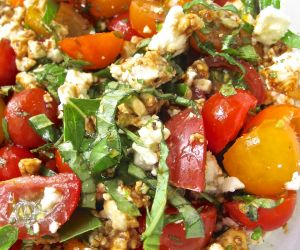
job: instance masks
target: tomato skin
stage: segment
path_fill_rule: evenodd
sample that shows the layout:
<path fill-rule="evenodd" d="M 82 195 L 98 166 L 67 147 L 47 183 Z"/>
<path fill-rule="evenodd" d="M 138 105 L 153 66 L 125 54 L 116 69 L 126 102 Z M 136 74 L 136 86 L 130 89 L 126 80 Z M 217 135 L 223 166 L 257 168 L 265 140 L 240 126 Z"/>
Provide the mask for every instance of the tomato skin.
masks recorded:
<path fill-rule="evenodd" d="M 60 174 L 61 173 L 73 173 L 73 171 L 69 165 L 67 164 L 69 163 L 63 162 L 63 160 L 58 150 L 55 150 L 55 159 L 57 168 Z"/>
<path fill-rule="evenodd" d="M 187 239 L 185 237 L 185 231 L 183 223 L 171 223 L 165 226 L 163 233 L 160 239 L 160 250 L 200 250 L 204 248 L 209 242 L 213 232 L 215 228 L 217 216 L 217 211 L 215 207 L 211 206 L 203 206 L 203 207 L 200 213 L 201 218 L 202 218 L 205 230 L 205 237 L 201 238 L 197 238 Z M 176 209 L 167 209 L 166 214 L 176 214 Z M 173 241 L 175 236 L 178 241 Z"/>
<path fill-rule="evenodd" d="M 49 93 L 44 90 L 39 88 L 37 88 L 23 90 L 19 93 L 15 94 L 10 100 L 7 105 L 5 112 L 5 117 L 7 121 L 8 131 L 10 136 L 14 143 L 22 146 L 28 148 L 34 148 L 42 145 L 45 143 L 41 137 L 37 134 L 29 124 L 29 118 L 36 115 L 41 114 L 45 114 L 53 123 L 57 124 L 59 123 L 58 116 L 58 106 L 56 101 L 52 98 L 51 102 L 46 103 L 43 96 Z"/>
<path fill-rule="evenodd" d="M 226 97 L 219 93 L 217 93 L 210 97 L 205 103 L 202 111 L 203 121 L 208 142 L 208 148 L 214 153 L 220 153 L 225 147 L 229 142 L 236 138 L 240 130 L 243 126 L 246 120 L 247 114 L 250 109 L 255 107 L 256 103 L 256 98 L 246 91 L 242 90 L 237 90 L 237 93 L 234 95 Z"/>
<path fill-rule="evenodd" d="M 121 14 L 114 17 L 109 21 L 108 25 L 108 29 L 112 31 L 116 31 L 120 32 L 123 36 L 125 40 L 130 41 L 133 36 L 137 36 L 138 34 L 131 26 L 130 22 L 129 21 L 129 13 L 127 12 L 122 14 Z"/>
<path fill-rule="evenodd" d="M 21 176 L 20 170 L 19 169 L 18 164 L 21 159 L 28 158 L 32 158 L 36 157 L 28 150 L 17 146 L 11 145 L 7 145 L 9 146 L 5 146 L 0 149 L 0 158 L 6 163 L 1 164 L 0 173 L 0 181 L 4 181 L 7 180 Z"/>
<path fill-rule="evenodd" d="M 246 70 L 246 75 L 245 73 L 244 79 L 249 88 L 251 92 L 257 99 L 258 105 L 263 104 L 266 98 L 266 93 L 264 81 L 254 67 L 250 64 L 244 61 L 239 60 L 239 64 L 240 62 Z M 229 64 L 224 58 L 218 57 L 206 57 L 205 60 L 209 68 L 224 68 L 228 70 L 231 70 L 240 72 L 240 69 L 236 66 Z"/>
<path fill-rule="evenodd" d="M 67 53 L 71 58 L 76 59 L 83 60 L 90 63 L 90 65 L 84 67 L 84 69 L 90 69 L 90 70 L 103 68 L 107 66 L 113 62 L 117 57 L 121 51 L 123 44 L 123 39 L 116 36 L 114 32 L 108 32 L 104 33 L 100 33 L 84 35 L 76 37 L 70 38 L 66 38 L 60 41 L 59 45 L 63 52 Z"/>
<path fill-rule="evenodd" d="M 164 20 L 164 13 L 157 13 L 156 9 L 160 9 L 163 10 L 163 6 L 161 2 L 152 0 L 132 0 L 130 5 L 129 14 L 130 22 L 132 26 L 132 28 L 138 32 L 140 36 L 145 37 L 151 37 L 155 34 L 157 33 L 156 28 L 157 23 Z M 147 27 L 150 29 L 145 30 L 145 27 Z"/>
<path fill-rule="evenodd" d="M 228 0 L 215 0 L 212 2 L 214 2 L 219 5 L 222 6 L 223 6 L 227 3 L 225 2 L 228 2 Z"/>
<path fill-rule="evenodd" d="M 4 117 L 5 115 L 5 104 L 2 98 L 0 98 L 0 118 L 1 122 Z M 3 142 L 5 138 L 4 133 L 2 126 L 1 125 L 0 132 L 0 145 Z"/>
<path fill-rule="evenodd" d="M 9 250 L 21 250 L 22 248 L 22 241 L 20 240 L 19 239 L 16 243 L 11 246 Z"/>
<path fill-rule="evenodd" d="M 122 13 L 128 10 L 131 0 L 87 0 L 87 4 L 90 6 L 89 10 L 92 16 L 96 18 L 101 18 L 105 17 L 108 18 L 114 16 L 114 15 Z"/>
<path fill-rule="evenodd" d="M 225 209 L 231 218 L 243 226 L 250 230 L 252 230 L 259 226 L 265 231 L 271 231 L 283 226 L 289 220 L 293 213 L 295 209 L 297 197 L 297 193 L 295 192 L 289 191 L 287 195 L 282 198 L 284 198 L 284 202 L 278 206 L 274 208 L 268 209 L 262 208 L 258 208 L 258 221 L 251 221 L 239 208 L 240 202 L 236 201 L 229 202 L 225 202 L 224 205 Z M 278 200 L 279 198 L 275 199 Z"/>
<path fill-rule="evenodd" d="M 243 135 L 235 141 L 235 142 L 224 155 L 223 164 L 225 169 L 230 176 L 234 176 L 241 180 L 245 186 L 245 190 L 250 193 L 261 196 L 266 196 L 279 195 L 285 192 L 285 183 L 291 180 L 294 172 L 298 172 L 300 170 L 299 166 L 300 156 L 300 145 L 297 137 L 293 129 L 286 123 L 282 123 L 275 120 L 267 120 L 253 129 L 248 133 Z"/>
<path fill-rule="evenodd" d="M 16 200 L 25 199 L 28 194 L 38 194 L 43 195 L 43 191 L 45 187 L 52 187 L 59 191 L 62 195 L 62 199 L 46 214 L 44 218 L 39 219 L 37 222 L 39 225 L 39 232 L 37 236 L 42 236 L 52 234 L 49 230 L 49 226 L 54 220 L 61 226 L 68 220 L 79 203 L 81 187 L 81 180 L 74 174 L 60 174 L 51 177 L 31 176 L 26 176 L 13 179 L 6 181 L 0 183 L 0 204 L 2 205 L 0 209 L 0 227 L 8 224 L 9 219 L 13 204 L 9 201 L 12 195 Z M 19 239 L 31 239 L 35 236 L 30 235 L 27 231 L 24 221 L 17 221 L 13 225 L 19 228 Z"/>
<path fill-rule="evenodd" d="M 204 127 L 202 118 L 196 116 L 191 109 L 187 109 L 172 117 L 166 124 L 166 127 L 170 130 L 171 134 L 167 140 L 167 144 L 169 149 L 169 154 L 167 159 L 167 163 L 170 171 L 170 177 L 169 179 L 172 184 L 177 187 L 188 189 L 199 192 L 203 191 L 205 187 L 205 171 L 206 139 L 204 136 Z M 191 142 L 192 135 L 196 136 Z M 197 135 L 198 134 L 201 138 L 196 139 Z"/>
<path fill-rule="evenodd" d="M 0 39 L 0 86 L 11 85 L 15 85 L 16 74 L 18 73 L 15 60 L 16 60 L 16 55 L 13 49 L 10 44 L 10 41 L 6 39 L 2 39 L 1 41 Z"/>

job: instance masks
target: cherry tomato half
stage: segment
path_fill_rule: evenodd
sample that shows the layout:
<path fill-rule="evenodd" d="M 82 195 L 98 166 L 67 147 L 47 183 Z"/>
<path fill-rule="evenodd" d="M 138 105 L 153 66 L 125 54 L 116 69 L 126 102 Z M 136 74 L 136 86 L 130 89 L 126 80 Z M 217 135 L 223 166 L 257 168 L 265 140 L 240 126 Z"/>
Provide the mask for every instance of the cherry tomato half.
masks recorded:
<path fill-rule="evenodd" d="M 292 179 L 293 173 L 299 171 L 300 151 L 300 145 L 297 137 L 293 129 L 286 123 L 279 122 L 275 120 L 267 120 L 253 129 L 247 134 L 242 135 L 231 147 L 224 155 L 224 159 L 223 162 L 225 169 L 230 176 L 234 176 L 240 179 L 245 185 L 245 190 L 250 193 L 258 195 L 277 195 L 285 192 L 284 184 Z"/>
<path fill-rule="evenodd" d="M 7 121 L 8 131 L 10 136 L 14 143 L 23 146 L 27 148 L 34 148 L 42 145 L 45 143 L 41 137 L 36 133 L 30 125 L 28 121 L 30 117 L 40 114 L 45 114 L 53 123 L 58 124 L 59 122 L 58 117 L 58 107 L 57 103 L 53 98 L 48 101 L 49 93 L 42 89 L 38 88 L 34 88 L 32 89 L 26 89 L 19 93 L 14 95 L 10 100 L 7 105 L 5 113 L 5 117 Z"/>
<path fill-rule="evenodd" d="M 169 150 L 169 154 L 167 159 L 167 163 L 170 171 L 170 181 L 174 186 L 192 190 L 199 192 L 203 191 L 205 184 L 205 166 L 206 144 L 206 139 L 204 135 L 204 128 L 202 118 L 196 116 L 191 109 L 187 109 L 172 117 L 166 124 L 166 127 L 170 130 L 171 134 L 167 141 L 167 143 Z"/>
<path fill-rule="evenodd" d="M 239 61 L 245 69 L 246 71 L 246 75 L 245 73 L 244 79 L 250 90 L 253 95 L 257 98 L 258 104 L 259 105 L 264 103 L 266 97 L 266 93 L 264 81 L 254 67 L 250 64 L 241 60 Z M 205 60 L 209 68 L 224 68 L 226 69 L 240 72 L 240 69 L 236 66 L 229 64 L 224 58 L 220 57 L 206 57 Z"/>
<path fill-rule="evenodd" d="M 258 221 L 251 221 L 240 209 L 241 202 L 236 201 L 228 202 L 224 203 L 225 210 L 226 210 L 231 218 L 248 229 L 252 230 L 259 226 L 265 231 L 271 231 L 276 229 L 285 225 L 292 215 L 294 211 L 296 204 L 296 200 L 297 196 L 296 192 L 288 192 L 288 195 L 283 196 L 284 200 L 282 204 L 274 208 L 269 209 L 263 208 L 258 208 Z"/>
<path fill-rule="evenodd" d="M 38 229 L 35 235 L 40 236 L 48 235 L 52 234 L 49 227 L 54 221 L 57 227 L 61 227 L 70 217 L 77 206 L 79 202 L 81 187 L 81 183 L 78 177 L 74 174 L 60 174 L 50 177 L 30 176 L 21 177 L 6 181 L 0 183 L 0 226 L 3 226 L 9 223 L 15 226 L 19 229 L 19 239 L 33 239 L 32 231 L 35 223 L 37 223 Z M 37 203 L 41 204 L 46 188 L 53 188 L 55 192 L 59 193 L 58 199 L 53 201 L 47 210 L 43 211 L 41 207 Z M 34 211 L 29 213 L 27 213 L 23 211 Z M 48 197 L 48 200 L 52 198 Z"/>
<path fill-rule="evenodd" d="M 10 44 L 9 40 L 3 39 L 1 40 L 0 41 L 0 86 L 10 85 L 14 85 L 15 83 L 16 75 L 18 71 L 16 67 L 16 55 L 13 49 Z"/>
<path fill-rule="evenodd" d="M 255 107 L 256 103 L 256 98 L 251 94 L 247 91 L 241 90 L 237 90 L 237 93 L 234 95 L 226 97 L 219 93 L 217 93 L 210 97 L 205 103 L 202 111 L 203 121 L 208 142 L 208 148 L 214 153 L 218 153 L 222 151 L 229 142 L 235 139 L 244 124 L 249 110 Z"/>
<path fill-rule="evenodd" d="M 0 167 L 0 181 L 8 180 L 14 178 L 21 176 L 20 170 L 19 169 L 18 164 L 21 159 L 28 158 L 32 158 L 36 157 L 28 150 L 17 146 L 11 145 L 7 145 L 9 146 L 5 146 L 0 149 L 0 160 L 1 158 Z"/>
<path fill-rule="evenodd" d="M 55 159 L 57 168 L 60 174 L 61 173 L 73 173 L 73 171 L 68 164 L 69 163 L 63 162 L 63 160 L 58 150 L 55 150 Z"/>
<path fill-rule="evenodd" d="M 132 28 L 130 23 L 129 20 L 129 13 L 127 12 L 122 14 L 121 14 L 114 17 L 109 21 L 108 25 L 108 29 L 112 31 L 116 31 L 120 32 L 123 36 L 125 40 L 130 41 L 132 37 L 138 35 L 138 33 Z"/>
<path fill-rule="evenodd" d="M 211 206 L 203 206 L 201 210 L 200 215 L 203 221 L 205 232 L 205 236 L 201 238 L 197 238 L 187 239 L 185 237 L 185 231 L 183 223 L 171 223 L 165 226 L 163 233 L 160 239 L 160 250 L 200 250 L 204 248 L 209 242 L 211 238 L 213 232 L 215 228 L 217 216 L 217 211 L 215 207 Z M 167 214 L 176 214 L 176 210 L 172 209 L 167 209 Z"/>
<path fill-rule="evenodd" d="M 128 11 L 128 10 L 131 0 L 87 0 L 87 5 L 88 3 L 90 14 L 96 18 L 101 18 L 106 17 L 106 18 L 114 16 L 114 15 L 122 13 Z"/>

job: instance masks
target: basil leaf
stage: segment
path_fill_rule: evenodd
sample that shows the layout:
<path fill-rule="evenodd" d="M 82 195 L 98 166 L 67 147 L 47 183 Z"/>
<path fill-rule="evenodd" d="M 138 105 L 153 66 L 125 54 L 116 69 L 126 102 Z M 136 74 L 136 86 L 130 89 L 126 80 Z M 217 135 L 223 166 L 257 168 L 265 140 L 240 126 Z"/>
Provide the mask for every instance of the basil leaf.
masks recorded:
<path fill-rule="evenodd" d="M 93 75 L 101 78 L 112 78 L 112 76 L 110 72 L 110 70 L 107 66 L 107 68 L 102 69 L 93 73 Z"/>
<path fill-rule="evenodd" d="M 259 0 L 259 6 L 260 10 L 264 9 L 269 6 L 273 6 L 275 8 L 280 9 L 280 0 Z"/>
<path fill-rule="evenodd" d="M 4 136 L 7 141 L 11 141 L 10 136 L 8 131 L 7 122 L 6 118 L 4 118 L 6 117 L 2 118 L 2 124 L 1 122 L 3 132 L 4 134 Z"/>
<path fill-rule="evenodd" d="M 296 48 L 300 49 L 300 35 L 296 34 L 291 31 L 288 31 L 285 35 L 281 40 L 288 46 L 292 48 Z"/>
<path fill-rule="evenodd" d="M 73 68 L 80 69 L 86 66 L 92 65 L 90 64 L 92 63 L 83 60 L 75 59 L 72 58 L 65 54 L 63 54 L 64 61 L 63 62 L 61 65 L 62 67 L 69 68 Z"/>
<path fill-rule="evenodd" d="M 77 208 L 74 212 L 69 220 L 59 229 L 58 233 L 60 238 L 60 242 L 64 242 L 68 240 L 83 234 L 90 231 L 98 228 L 102 226 L 100 219 L 96 217 L 91 214 L 90 210 L 81 208 Z"/>
<path fill-rule="evenodd" d="M 119 163 L 122 156 L 122 148 L 121 141 L 117 126 L 115 120 L 115 115 L 117 107 L 125 98 L 136 92 L 134 90 L 130 89 L 126 86 L 122 86 L 114 82 L 112 82 L 107 86 L 103 96 L 100 103 L 100 106 L 96 115 L 97 121 L 96 127 L 97 129 L 97 136 L 95 141 L 89 158 L 92 168 L 93 174 L 98 175 L 104 170 L 113 166 Z"/>
<path fill-rule="evenodd" d="M 183 10 L 186 11 L 197 5 L 201 5 L 207 8 L 208 9 L 216 11 L 224 10 L 233 12 L 234 13 L 239 15 L 240 14 L 238 9 L 233 5 L 226 5 L 221 7 L 221 6 L 215 4 L 211 4 L 204 0 L 193 0 L 189 2 L 188 2 L 183 5 Z"/>
<path fill-rule="evenodd" d="M 118 180 L 111 180 L 109 181 L 105 181 L 104 184 L 106 188 L 106 190 L 110 195 L 115 202 L 116 202 L 118 209 L 124 213 L 129 215 L 130 216 L 139 216 L 141 215 L 139 210 L 134 203 L 131 202 L 126 199 L 123 195 L 118 192 Z"/>
<path fill-rule="evenodd" d="M 244 45 L 246 46 L 239 47 L 236 51 L 236 57 L 237 57 L 244 60 L 252 62 L 257 62 L 260 58 L 256 51 L 254 47 L 250 45 Z"/>
<path fill-rule="evenodd" d="M 251 239 L 256 241 L 260 239 L 262 237 L 263 233 L 262 228 L 260 227 L 256 227 L 253 231 L 253 233 L 251 235 Z"/>
<path fill-rule="evenodd" d="M 58 99 L 57 89 L 65 82 L 65 80 L 67 73 L 65 68 L 59 65 L 53 64 L 46 64 L 41 68 L 39 68 L 33 71 L 37 81 L 42 85 L 46 87 L 49 93 L 57 99 Z"/>
<path fill-rule="evenodd" d="M 176 191 L 177 190 L 170 186 L 169 185 L 167 197 L 170 204 L 178 209 L 180 215 L 184 222 L 186 233 L 186 238 L 194 238 L 203 237 L 204 230 L 203 225 L 202 219 L 196 209 L 183 197 Z M 153 190 L 155 190 L 157 185 L 157 181 L 153 179 L 149 179 L 143 170 L 133 164 L 129 164 L 128 173 L 144 182 Z"/>
<path fill-rule="evenodd" d="M 150 213 L 147 214 L 146 225 L 146 229 L 142 235 L 144 242 L 143 246 L 145 250 L 154 249 L 159 249 L 160 241 L 160 237 L 162 233 L 164 222 L 164 213 L 167 202 L 168 187 L 169 173 L 169 169 L 167 165 L 166 161 L 169 151 L 165 141 L 164 142 L 164 138 L 160 144 L 160 155 L 158 171 L 157 178 L 157 183 L 156 190 L 155 194 Z"/>
<path fill-rule="evenodd" d="M 46 8 L 45 13 L 42 19 L 42 21 L 45 23 L 43 24 L 49 25 L 51 22 L 55 17 L 59 8 L 59 5 L 54 1 L 56 0 L 47 0 L 46 4 Z"/>
<path fill-rule="evenodd" d="M 225 84 L 223 84 L 220 89 L 219 91 L 222 95 L 226 97 L 234 95 L 237 93 L 233 85 L 229 83 Z"/>
<path fill-rule="evenodd" d="M 40 135 L 43 139 L 44 140 L 48 142 L 55 142 L 59 137 L 57 129 L 54 127 L 54 123 L 51 121 L 49 119 L 45 114 L 38 114 L 40 115 L 33 116 L 29 118 L 29 122 L 31 126 L 35 131 L 38 135 Z"/>
<path fill-rule="evenodd" d="M 61 155 L 65 162 L 67 162 L 74 172 L 80 179 L 82 182 L 81 198 L 81 202 L 80 206 L 88 208 L 95 208 L 96 200 L 96 185 L 89 168 L 88 161 L 80 154 L 74 148 L 71 142 L 66 142 L 59 145 L 58 149 Z"/>
<path fill-rule="evenodd" d="M 254 17 L 256 17 L 259 12 L 259 10 L 258 1 L 256 0 L 242 0 L 244 8 L 245 13 L 249 13 L 250 14 Z"/>
<path fill-rule="evenodd" d="M 81 114 L 82 114 L 86 115 L 82 117 L 94 116 L 98 110 L 100 105 L 100 99 L 86 99 L 70 98 L 70 100 L 69 100 L 75 108 L 76 107 L 79 111 L 80 109 Z"/>
<path fill-rule="evenodd" d="M 0 250 L 9 250 L 12 245 L 17 241 L 18 237 L 18 229 L 15 227 L 11 225 L 6 225 L 0 228 L 0 241 L 1 243 Z"/>

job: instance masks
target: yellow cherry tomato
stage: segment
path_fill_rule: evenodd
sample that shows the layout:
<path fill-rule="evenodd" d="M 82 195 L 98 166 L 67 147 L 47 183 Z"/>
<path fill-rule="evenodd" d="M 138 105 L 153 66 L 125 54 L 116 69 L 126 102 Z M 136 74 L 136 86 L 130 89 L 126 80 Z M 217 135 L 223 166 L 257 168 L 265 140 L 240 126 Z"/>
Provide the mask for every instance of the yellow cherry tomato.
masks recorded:
<path fill-rule="evenodd" d="M 46 37 L 50 36 L 50 34 L 49 32 L 45 27 L 42 20 L 44 13 L 45 10 L 41 9 L 35 1 L 35 4 L 34 4 L 27 9 L 25 15 L 25 24 L 38 34 L 38 35 Z"/>
<path fill-rule="evenodd" d="M 5 109 L 5 104 L 2 98 L 0 98 L 0 120 L 1 122 L 4 117 Z M 0 145 L 4 140 L 4 133 L 1 125 L 0 134 Z"/>
<path fill-rule="evenodd" d="M 251 132 L 240 137 L 229 150 L 225 153 L 223 163 L 228 175 L 237 177 L 245 184 L 245 188 L 247 192 L 257 195 L 276 195 L 284 192 L 284 184 L 292 179 L 293 172 L 299 171 L 300 153 L 300 146 L 294 131 L 287 123 L 281 120 L 269 120 L 263 122 L 258 126 L 251 130 Z"/>

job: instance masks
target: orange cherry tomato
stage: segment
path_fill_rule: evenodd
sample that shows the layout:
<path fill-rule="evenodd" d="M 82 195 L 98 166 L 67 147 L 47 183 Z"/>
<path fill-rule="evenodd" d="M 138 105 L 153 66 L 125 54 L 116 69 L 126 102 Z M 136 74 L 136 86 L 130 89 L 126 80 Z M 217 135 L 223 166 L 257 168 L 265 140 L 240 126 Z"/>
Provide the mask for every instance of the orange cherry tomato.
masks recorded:
<path fill-rule="evenodd" d="M 268 120 L 284 120 L 290 123 L 291 127 L 295 129 L 295 131 L 299 136 L 300 134 L 300 108 L 298 108 L 294 106 L 286 104 L 281 104 L 283 105 L 273 105 L 268 107 L 260 112 L 247 123 L 244 129 L 244 133 L 249 131 L 254 127 L 260 125 L 263 121 Z"/>
<path fill-rule="evenodd" d="M 115 32 L 109 32 L 105 33 L 90 34 L 71 38 L 66 38 L 59 42 L 59 45 L 63 52 L 67 53 L 71 58 L 76 59 L 83 60 L 90 63 L 90 65 L 83 67 L 86 69 L 96 69 L 103 68 L 114 62 L 117 57 L 121 51 L 123 43 L 123 39 L 116 36 Z"/>
<path fill-rule="evenodd" d="M 11 5 L 13 7 L 23 6 L 24 2 L 24 0 L 10 0 L 8 1 L 9 5 Z"/>
<path fill-rule="evenodd" d="M 283 196 L 284 200 L 282 204 L 274 208 L 269 209 L 263 208 L 258 208 L 258 217 L 257 221 L 251 221 L 240 209 L 241 202 L 238 201 L 226 202 L 224 204 L 225 209 L 231 218 L 243 226 L 250 230 L 252 230 L 259 226 L 265 231 L 271 231 L 283 226 L 289 220 L 293 213 L 295 209 L 296 204 L 297 196 L 296 192 L 289 192 Z M 279 198 L 274 199 L 278 200 Z"/>
<path fill-rule="evenodd" d="M 106 17 L 106 18 L 114 16 L 114 15 L 122 13 L 127 11 L 129 7 L 131 0 L 87 0 L 87 4 L 88 4 L 90 8 L 89 10 L 92 16 L 96 18 L 101 18 Z"/>
<path fill-rule="evenodd" d="M 142 37 L 151 37 L 158 32 L 156 32 L 157 24 L 162 21 L 163 21 L 164 17 L 164 9 L 162 4 L 160 1 L 150 0 L 133 0 L 131 3 L 129 13 L 129 17 L 132 28 L 138 32 Z"/>
<path fill-rule="evenodd" d="M 285 191 L 284 184 L 292 179 L 293 172 L 299 171 L 300 153 L 300 146 L 296 135 L 293 129 L 287 123 L 283 123 L 273 120 L 267 120 L 251 130 L 251 132 L 240 137 L 234 144 L 224 155 L 223 163 L 228 175 L 237 177 L 245 184 L 245 188 L 247 192 L 258 195 L 275 195 L 283 193 Z"/>

